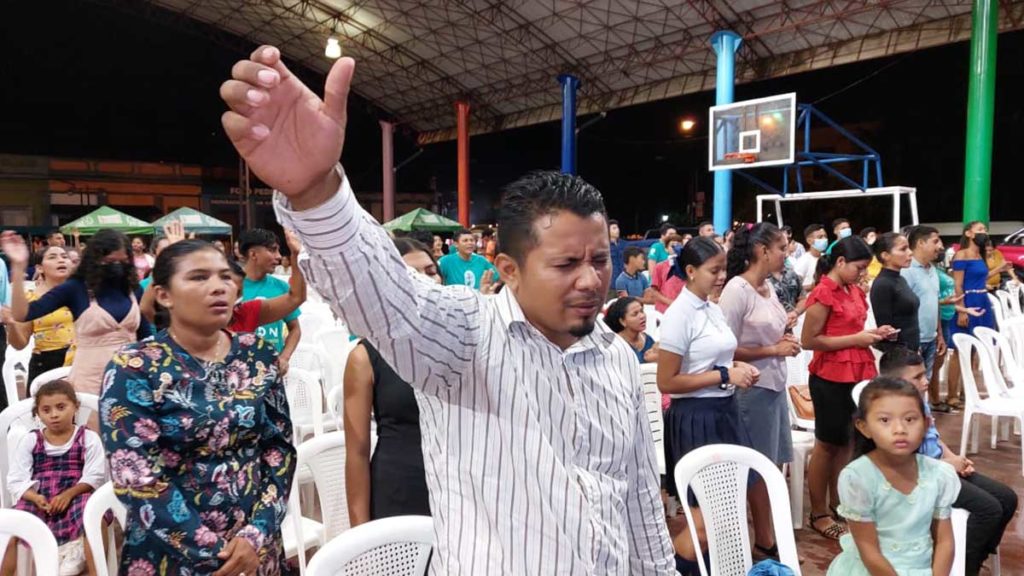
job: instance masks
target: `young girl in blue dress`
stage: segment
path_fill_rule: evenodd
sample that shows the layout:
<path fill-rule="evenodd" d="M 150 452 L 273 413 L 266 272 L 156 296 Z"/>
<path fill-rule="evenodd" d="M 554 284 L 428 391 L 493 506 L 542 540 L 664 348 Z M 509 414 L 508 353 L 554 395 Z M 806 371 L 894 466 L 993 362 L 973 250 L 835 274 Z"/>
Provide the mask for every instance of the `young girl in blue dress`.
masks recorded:
<path fill-rule="evenodd" d="M 839 477 L 840 513 L 848 521 L 849 533 L 841 538 L 842 553 L 834 559 L 828 571 L 828 576 L 867 576 L 875 574 L 894 574 L 901 576 L 949 576 L 952 567 L 954 546 L 950 514 L 960 486 L 956 472 L 949 464 L 917 453 L 927 428 L 922 397 L 913 386 L 904 380 L 882 377 L 875 379 L 862 391 L 856 423 L 859 457 L 844 468 Z"/>

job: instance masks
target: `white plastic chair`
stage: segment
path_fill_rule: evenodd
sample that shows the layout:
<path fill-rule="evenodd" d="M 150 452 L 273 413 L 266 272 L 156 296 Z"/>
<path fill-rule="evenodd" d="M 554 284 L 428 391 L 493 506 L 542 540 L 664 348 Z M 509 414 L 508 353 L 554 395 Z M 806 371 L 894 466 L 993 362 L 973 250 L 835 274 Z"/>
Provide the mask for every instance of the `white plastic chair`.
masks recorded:
<path fill-rule="evenodd" d="M 995 364 L 978 339 L 968 335 L 959 333 L 952 335 L 960 361 L 961 375 L 966 399 L 960 446 L 960 455 L 965 456 L 968 452 L 968 441 L 973 433 L 974 442 L 972 452 L 978 452 L 977 440 L 980 433 L 979 424 L 972 419 L 975 414 L 983 414 L 995 417 L 1010 417 L 1024 422 L 1024 399 L 1009 397 L 999 394 Z M 979 354 L 979 362 L 989 395 L 985 398 L 981 398 L 974 376 L 971 359 L 972 352 Z M 993 426 L 991 443 L 994 449 L 996 442 L 996 422 Z M 1022 444 L 1022 474 L 1024 474 L 1024 444 Z"/>
<path fill-rule="evenodd" d="M 104 515 L 110 510 L 124 531 L 126 524 L 127 509 L 117 498 L 111 482 L 107 482 L 96 490 L 90 495 L 83 512 L 83 528 L 95 565 L 97 576 L 103 576 L 118 575 L 118 551 L 114 545 L 105 550 L 104 539 L 111 544 L 115 542 L 115 532 L 113 523 L 104 530 Z"/>
<path fill-rule="evenodd" d="M 308 435 L 318 436 L 324 433 L 323 418 L 323 399 L 318 374 L 301 368 L 290 368 L 288 372 L 284 377 L 284 384 L 290 410 L 290 415 L 293 427 L 293 442 L 297 445 L 304 441 Z"/>
<path fill-rule="evenodd" d="M 667 474 L 664 445 L 664 426 L 662 406 L 662 396 L 657 384 L 657 363 L 643 363 L 640 368 L 641 380 L 643 385 L 647 414 L 653 438 L 656 453 L 658 472 L 662 475 Z"/>
<path fill-rule="evenodd" d="M 645 333 L 653 338 L 656 342 L 660 340 L 660 326 L 663 320 L 663 314 L 657 311 L 656 307 L 652 305 L 645 305 L 644 310 L 646 317 L 646 324 Z"/>
<path fill-rule="evenodd" d="M 426 573 L 432 548 L 434 544 L 434 530 L 431 518 L 423 516 L 398 516 L 369 522 L 352 529 L 329 542 L 313 556 L 308 568 L 308 576 L 421 576 Z"/>
<path fill-rule="evenodd" d="M 42 384 L 56 380 L 68 378 L 71 372 L 71 366 L 66 366 L 49 370 L 37 376 L 33 377 L 29 389 L 29 396 L 34 397 L 36 392 Z"/>
<path fill-rule="evenodd" d="M 790 568 L 796 576 L 801 576 L 799 560 L 789 516 L 791 509 L 784 477 L 776 466 L 763 455 L 752 449 L 738 445 L 714 444 L 698 448 L 685 455 L 676 465 L 674 475 L 679 495 L 685 495 L 692 488 L 702 511 L 711 566 L 705 566 L 703 555 L 697 555 L 701 576 L 746 576 L 752 567 L 751 549 L 747 520 L 747 483 L 749 470 L 754 470 L 765 480 L 770 498 L 775 537 L 781 562 Z M 683 506 L 692 539 L 696 548 L 700 550 L 698 534 L 690 506 Z"/>
<path fill-rule="evenodd" d="M 347 329 L 339 327 L 329 327 L 320 331 L 315 338 L 315 342 L 324 353 L 325 364 L 323 368 L 323 387 L 325 394 L 334 388 L 342 385 L 346 365 L 348 356 L 356 343 L 349 340 L 350 334 Z"/>
<path fill-rule="evenodd" d="M 1006 315 L 1001 302 L 997 297 L 990 293 L 987 295 L 994 314 L 997 326 L 1003 326 L 1006 319 Z"/>
<path fill-rule="evenodd" d="M 853 401 L 855 405 L 859 407 L 859 402 L 863 389 L 869 384 L 870 380 L 865 380 L 860 382 L 854 386 L 851 392 Z"/>
<path fill-rule="evenodd" d="M 344 405 L 343 388 L 339 386 L 331 389 L 327 394 L 326 400 L 327 414 L 333 422 L 335 430 L 344 431 L 343 419 L 344 413 Z"/>
<path fill-rule="evenodd" d="M 1004 315 L 1007 319 L 1021 315 L 1021 309 L 1020 300 L 1006 290 L 997 290 L 996 295 L 1000 302 Z"/>
<path fill-rule="evenodd" d="M 322 377 L 326 362 L 325 358 L 326 352 L 319 346 L 313 343 L 307 342 L 300 342 L 296 347 L 289 361 L 289 370 L 293 368 L 297 368 L 315 373 L 318 379 Z"/>
<path fill-rule="evenodd" d="M 0 345 L 6 346 L 5 357 L 2 367 L 2 375 L 5 387 L 4 391 L 7 397 L 8 405 L 12 405 L 21 399 L 17 387 L 17 380 L 20 376 L 27 384 L 29 378 L 28 369 L 31 360 L 32 342 L 23 349 L 18 350 L 4 342 L 0 342 Z"/>
<path fill-rule="evenodd" d="M 287 558 L 297 557 L 300 576 L 306 573 L 306 552 L 311 549 L 322 546 L 324 542 L 323 524 L 302 515 L 301 510 L 298 486 L 294 483 L 289 496 L 287 512 L 281 526 L 282 544 Z"/>
<path fill-rule="evenodd" d="M 36 574 L 46 576 L 58 574 L 58 545 L 52 533 L 46 524 L 34 515 L 20 510 L 8 509 L 1 509 L 0 514 L 0 551 L 6 551 L 10 537 L 18 538 L 30 549 Z M 19 570 L 24 570 L 24 566 L 19 559 Z"/>
<path fill-rule="evenodd" d="M 793 461 L 788 464 L 790 497 L 793 530 L 803 529 L 803 520 L 805 473 L 809 458 L 814 446 L 815 438 L 814 433 L 802 430 L 792 430 Z"/>
<path fill-rule="evenodd" d="M 345 464 L 346 458 L 344 432 L 329 432 L 308 441 L 298 447 L 297 466 L 311 469 L 323 520 L 325 542 L 350 528 L 345 480 Z"/>
<path fill-rule="evenodd" d="M 967 522 L 969 515 L 969 511 L 959 508 L 952 508 L 951 521 L 954 539 L 954 556 L 951 574 L 956 575 L 965 574 L 966 550 L 966 538 Z"/>
<path fill-rule="evenodd" d="M 17 402 L 0 412 L 0 508 L 12 507 L 14 503 L 7 489 L 7 476 L 9 468 L 9 455 L 12 448 L 16 446 L 23 436 L 30 431 L 39 427 L 32 413 L 34 399 L 25 399 Z M 79 425 L 86 425 L 92 413 L 99 410 L 99 399 L 96 395 L 78 392 L 80 407 L 76 415 L 75 422 Z"/>

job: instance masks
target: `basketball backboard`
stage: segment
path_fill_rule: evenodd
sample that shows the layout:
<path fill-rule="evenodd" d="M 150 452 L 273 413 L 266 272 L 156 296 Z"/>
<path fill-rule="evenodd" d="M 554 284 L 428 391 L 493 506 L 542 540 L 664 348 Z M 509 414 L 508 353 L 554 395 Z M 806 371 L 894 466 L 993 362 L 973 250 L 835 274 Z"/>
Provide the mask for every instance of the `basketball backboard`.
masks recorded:
<path fill-rule="evenodd" d="M 709 111 L 709 171 L 790 164 L 794 162 L 795 138 L 797 120 L 796 93 L 780 95 L 711 107 Z"/>

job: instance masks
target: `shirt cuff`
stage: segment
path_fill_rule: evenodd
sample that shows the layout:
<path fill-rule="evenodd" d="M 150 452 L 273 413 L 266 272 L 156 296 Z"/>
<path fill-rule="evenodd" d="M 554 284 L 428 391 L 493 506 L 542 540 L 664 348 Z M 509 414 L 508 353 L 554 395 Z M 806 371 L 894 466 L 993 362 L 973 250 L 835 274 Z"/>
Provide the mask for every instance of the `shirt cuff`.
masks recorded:
<path fill-rule="evenodd" d="M 244 527 L 236 533 L 235 537 L 240 537 L 248 541 L 253 548 L 254 551 L 258 554 L 265 544 L 265 536 L 258 528 L 251 524 Z"/>
<path fill-rule="evenodd" d="M 326 256 L 336 255 L 339 248 L 347 243 L 353 236 L 357 228 L 359 208 L 349 183 L 340 164 L 334 167 L 342 182 L 337 192 L 323 204 L 307 210 L 293 210 L 288 197 L 275 190 L 274 197 L 274 207 L 278 221 L 284 227 L 295 231 L 301 239 L 305 252 Z"/>

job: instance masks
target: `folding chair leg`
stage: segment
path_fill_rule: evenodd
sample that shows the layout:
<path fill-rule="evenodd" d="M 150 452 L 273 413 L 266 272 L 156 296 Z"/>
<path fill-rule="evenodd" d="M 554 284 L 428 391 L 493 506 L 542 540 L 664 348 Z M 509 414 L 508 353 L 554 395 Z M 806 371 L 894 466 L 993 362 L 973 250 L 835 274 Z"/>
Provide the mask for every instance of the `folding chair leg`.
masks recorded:
<path fill-rule="evenodd" d="M 803 525 L 802 521 L 803 517 L 803 500 L 805 472 L 805 458 L 800 457 L 800 454 L 794 451 L 794 458 L 791 464 L 789 464 L 789 472 L 790 476 L 789 480 L 792 522 L 794 530 L 802 529 Z"/>
<path fill-rule="evenodd" d="M 972 419 L 972 434 L 971 453 L 975 454 L 980 452 L 979 446 L 981 431 L 980 426 L 981 418 L 976 419 Z"/>
<path fill-rule="evenodd" d="M 990 570 L 991 576 L 1001 576 L 1001 556 L 998 548 L 995 553 L 989 556 L 991 562 L 990 566 Z"/>
<path fill-rule="evenodd" d="M 997 448 L 997 435 L 999 422 L 998 420 L 998 416 L 991 416 L 990 442 L 990 448 L 994 450 Z"/>
<path fill-rule="evenodd" d="M 1009 419 L 1004 418 L 1002 424 L 1000 432 L 1000 440 L 1005 441 L 1003 442 L 1009 441 L 1010 435 L 1010 426 L 1011 424 Z"/>
<path fill-rule="evenodd" d="M 959 453 L 960 457 L 965 457 L 968 453 L 968 444 L 970 437 L 970 432 L 972 424 L 973 415 L 970 410 L 965 410 L 963 415 L 962 426 L 961 439 Z"/>

